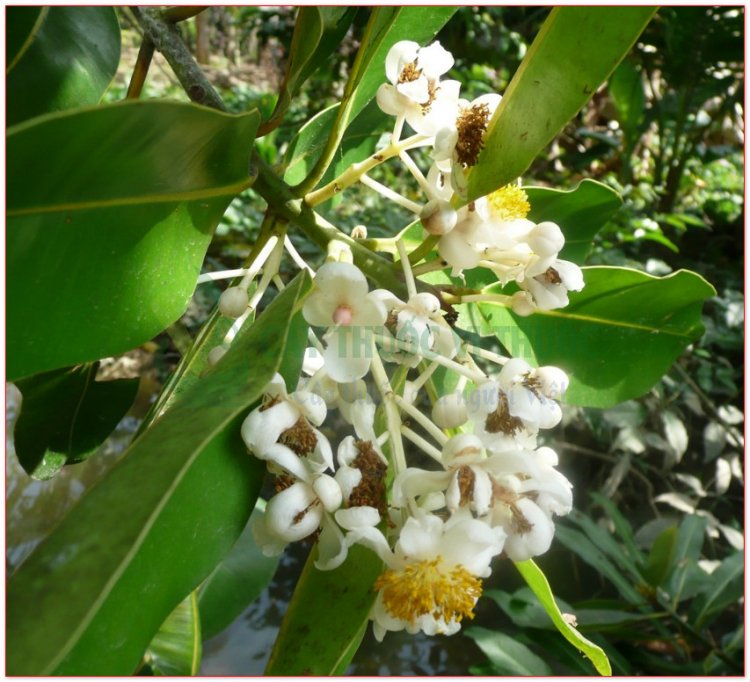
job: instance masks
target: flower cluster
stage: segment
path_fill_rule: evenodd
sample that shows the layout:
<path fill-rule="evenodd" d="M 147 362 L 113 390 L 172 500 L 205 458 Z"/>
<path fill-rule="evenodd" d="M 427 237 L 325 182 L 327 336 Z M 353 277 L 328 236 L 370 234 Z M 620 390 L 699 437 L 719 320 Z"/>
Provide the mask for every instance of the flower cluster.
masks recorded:
<path fill-rule="evenodd" d="M 522 561 L 547 552 L 553 539 L 555 518 L 572 510 L 572 486 L 558 468 L 557 454 L 539 441 L 540 433 L 557 425 L 563 416 L 560 402 L 569 383 L 564 371 L 554 367 L 533 367 L 525 361 L 471 346 L 459 337 L 438 290 L 425 286 L 412 266 L 403 239 L 396 238 L 406 292 L 373 289 L 345 246 L 330 250 L 327 262 L 315 273 L 313 288 L 301 311 L 311 330 L 300 381 L 292 387 L 278 374 L 266 388 L 261 403 L 244 421 L 241 434 L 250 453 L 266 462 L 276 490 L 253 531 L 265 554 L 279 554 L 289 542 L 304 540 L 316 543 L 316 567 L 326 571 L 341 566 L 353 544 L 371 549 L 385 566 L 373 587 L 375 598 L 370 617 L 378 640 L 390 630 L 452 635 L 469 619 L 496 556 Z M 441 79 L 453 66 L 453 57 L 437 43 L 424 48 L 405 40 L 394 45 L 386 57 L 386 79 L 376 95 L 380 108 L 397 118 L 389 147 L 375 159 L 398 156 L 426 192 L 426 203 L 417 205 L 366 176 L 367 163 L 345 172 L 336 192 L 353 177 L 412 210 L 435 240 L 440 258 L 433 262 L 459 276 L 467 269 L 484 267 L 496 274 L 498 286 L 513 285 L 512 295 L 482 292 L 458 302 L 495 299 L 521 314 L 567 305 L 567 291 L 582 289 L 583 279 L 578 266 L 558 258 L 566 240 L 556 223 L 529 221 L 530 202 L 521 188 L 509 186 L 458 209 L 470 169 L 479 161 L 487 128 L 502 98 L 489 94 L 470 102 L 460 98 L 458 81 Z M 407 153 L 412 146 L 430 146 L 432 166 L 424 175 Z M 232 292 L 223 305 L 235 318 L 247 310 L 246 300 Z M 277 276 L 281 242 L 268 251 L 276 269 L 266 268 L 262 285 Z M 312 206 L 327 193 L 324 188 L 305 197 Z M 399 139 L 406 123 L 417 133 L 412 138 Z"/>

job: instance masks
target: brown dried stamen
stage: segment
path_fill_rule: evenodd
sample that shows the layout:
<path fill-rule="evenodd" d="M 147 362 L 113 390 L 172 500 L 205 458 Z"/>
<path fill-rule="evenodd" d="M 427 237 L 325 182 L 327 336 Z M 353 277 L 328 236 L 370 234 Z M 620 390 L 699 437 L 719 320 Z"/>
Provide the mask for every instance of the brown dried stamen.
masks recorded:
<path fill-rule="evenodd" d="M 422 70 L 417 67 L 416 61 L 408 63 L 404 66 L 398 78 L 398 84 L 416 81 L 422 74 Z"/>
<path fill-rule="evenodd" d="M 505 487 L 493 482 L 493 504 L 498 501 L 506 505 L 510 511 L 512 516 L 511 525 L 512 531 L 517 534 L 525 534 L 531 531 L 534 526 L 524 515 L 518 507 L 516 503 L 520 498 L 518 494 Z"/>
<path fill-rule="evenodd" d="M 483 103 L 462 110 L 457 120 L 456 125 L 458 133 L 458 139 L 455 147 L 457 160 L 465 167 L 476 165 L 479 155 L 484 145 L 484 137 L 490 117 L 490 111 L 488 105 Z"/>
<path fill-rule="evenodd" d="M 317 436 L 304 417 L 300 417 L 294 425 L 282 433 L 278 441 L 287 446 L 299 456 L 305 456 L 314 450 L 317 444 Z"/>
<path fill-rule="evenodd" d="M 474 486 L 476 476 L 471 467 L 465 465 L 460 467 L 457 474 L 460 497 L 459 505 L 462 506 L 469 504 L 473 496 Z"/>
<path fill-rule="evenodd" d="M 287 474 L 281 474 L 274 477 L 274 488 L 276 493 L 282 492 L 284 490 L 292 486 L 295 482 L 294 478 Z"/>
<path fill-rule="evenodd" d="M 485 424 L 485 430 L 489 433 L 496 433 L 501 432 L 510 436 L 523 429 L 523 422 L 520 418 L 510 415 L 508 399 L 506 395 L 502 390 L 498 390 L 498 405 L 495 411 L 488 415 Z"/>
<path fill-rule="evenodd" d="M 293 518 L 292 523 L 296 525 L 302 521 L 309 511 L 313 507 L 321 504 L 320 499 L 316 498 L 304 509 L 297 513 Z"/>
<path fill-rule="evenodd" d="M 545 282 L 552 284 L 561 284 L 562 280 L 557 270 L 556 271 L 552 266 L 545 271 L 542 276 Z"/>
<path fill-rule="evenodd" d="M 269 409 L 275 405 L 281 402 L 281 399 L 277 396 L 266 396 L 264 403 L 261 406 L 259 411 L 265 411 Z"/>
<path fill-rule="evenodd" d="M 397 330 L 398 314 L 395 310 L 391 310 L 388 314 L 384 325 L 391 333 L 395 335 Z"/>
<path fill-rule="evenodd" d="M 357 440 L 355 445 L 359 453 L 353 461 L 351 466 L 360 470 L 362 479 L 352 492 L 347 502 L 347 507 L 370 506 L 377 508 L 383 518 L 387 515 L 385 480 L 387 465 L 375 451 L 370 441 Z"/>
<path fill-rule="evenodd" d="M 430 111 L 432 105 L 437 97 L 437 92 L 441 89 L 436 83 L 436 81 L 428 80 L 428 100 L 420 105 L 422 110 L 422 114 L 425 115 Z"/>

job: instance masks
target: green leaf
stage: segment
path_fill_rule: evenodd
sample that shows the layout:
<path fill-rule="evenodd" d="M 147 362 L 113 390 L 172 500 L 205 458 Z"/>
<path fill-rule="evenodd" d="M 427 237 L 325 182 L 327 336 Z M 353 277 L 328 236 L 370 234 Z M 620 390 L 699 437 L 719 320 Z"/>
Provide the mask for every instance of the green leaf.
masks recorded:
<path fill-rule="evenodd" d="M 660 533 L 655 540 L 648 555 L 647 560 L 642 572 L 646 580 L 655 587 L 660 585 L 670 573 L 674 565 L 674 558 L 676 550 L 676 544 L 678 536 L 678 532 L 676 527 L 669 527 Z"/>
<path fill-rule="evenodd" d="M 655 7 L 583 7 L 568 6 L 553 8 L 508 87 L 489 127 L 477 165 L 469 172 L 468 187 L 469 200 L 485 195 L 521 176 L 563 127 L 586 103 L 628 52 L 655 11 Z"/>
<path fill-rule="evenodd" d="M 193 676 L 198 675 L 202 654 L 201 624 L 198 611 L 198 604 L 195 592 L 191 592 L 189 596 L 180 603 L 164 622 L 152 641 L 144 657 L 144 661 L 155 675 L 172 676 Z"/>
<path fill-rule="evenodd" d="M 620 124 L 629 142 L 637 132 L 644 116 L 645 110 L 645 97 L 643 84 L 640 72 L 632 61 L 626 59 L 616 68 L 609 81 L 609 92 L 617 110 Z"/>
<path fill-rule="evenodd" d="M 626 550 L 637 566 L 643 561 L 643 554 L 636 544 L 635 537 L 631 524 L 624 516 L 613 502 L 600 493 L 595 492 L 591 494 L 591 498 L 605 510 L 614 525 L 615 528 L 625 546 Z"/>
<path fill-rule="evenodd" d="M 324 151 L 321 155 L 310 178 L 300 185 L 307 191 L 317 185 L 332 161 L 346 129 L 376 94 L 378 87 L 385 82 L 385 59 L 388 52 L 395 43 L 402 40 L 411 40 L 421 44 L 428 43 L 456 11 L 456 7 L 435 6 L 426 11 L 422 7 L 398 6 L 375 7 L 372 11 L 346 85 L 341 103 L 336 112 L 336 117 L 330 130 Z"/>
<path fill-rule="evenodd" d="M 623 597 L 632 604 L 638 605 L 644 603 L 643 597 L 633 586 L 631 580 L 622 574 L 617 566 L 604 554 L 600 548 L 591 541 L 582 533 L 559 523 L 555 532 L 555 536 L 558 541 L 581 558 L 585 562 L 594 568 L 612 583 Z"/>
<path fill-rule="evenodd" d="M 250 329 L 239 334 L 224 357 L 133 443 L 115 469 L 83 498 L 10 579 L 7 590 L 8 638 L 8 672 L 15 675 L 131 675 L 155 633 L 172 610 L 211 573 L 218 562 L 226 555 L 245 526 L 255 503 L 265 469 L 263 462 L 248 455 L 240 434 L 241 421 L 286 357 L 300 365 L 308 329 L 298 310 L 301 297 L 310 289 L 310 279 L 304 272 L 279 295 Z"/>
<path fill-rule="evenodd" d="M 533 591 L 559 631 L 570 643 L 589 658 L 600 675 L 608 676 L 612 674 L 610 663 L 604 651 L 584 637 L 576 629 L 566 622 L 556 603 L 548 582 L 544 574 L 532 560 L 521 562 L 514 562 L 521 575 Z"/>
<path fill-rule="evenodd" d="M 23 395 L 21 412 L 15 426 L 15 449 L 21 465 L 32 478 L 46 480 L 56 475 L 64 465 L 82 461 L 92 454 L 114 429 L 135 400 L 139 383 L 139 379 L 128 379 L 100 382 L 95 381 L 98 363 L 63 369 L 36 375 L 15 383 Z"/>
<path fill-rule="evenodd" d="M 623 204 L 620 196 L 612 189 L 596 181 L 584 179 L 573 190 L 565 191 L 539 187 L 524 187 L 529 199 L 531 209 L 528 218 L 536 223 L 551 221 L 559 225 L 565 236 L 565 245 L 558 257 L 583 265 L 590 248 L 594 237 Z"/>
<path fill-rule="evenodd" d="M 497 631 L 476 626 L 466 630 L 466 635 L 475 641 L 477 645 L 488 658 L 490 662 L 493 675 L 536 676 L 552 676 L 552 670 L 545 661 L 516 639 Z"/>
<path fill-rule="evenodd" d="M 736 552 L 722 562 L 720 566 L 709 576 L 708 582 L 703 593 L 696 598 L 691 607 L 689 614 L 689 621 L 699 629 L 707 626 L 717 618 L 728 607 L 735 604 L 739 607 L 739 602 L 744 592 L 744 552 Z"/>
<path fill-rule="evenodd" d="M 182 314 L 193 291 L 212 232 L 232 198 L 249 185 L 248 162 L 258 120 L 257 112 L 237 117 L 190 104 L 142 100 L 41 117 L 10 129 L 7 138 L 7 182 L 8 380 L 120 353 L 154 337 Z"/>
<path fill-rule="evenodd" d="M 7 11 L 9 43 L 7 47 L 8 63 L 6 71 L 7 125 L 14 125 L 30 118 L 51 112 L 97 103 L 116 73 L 120 58 L 120 32 L 117 17 L 112 7 L 76 7 L 55 6 L 41 8 L 9 7 Z"/>
<path fill-rule="evenodd" d="M 338 46 L 345 35 L 355 16 L 358 8 L 339 6 L 322 7 L 304 6 L 299 8 L 291 44 L 283 82 L 279 90 L 280 94 L 274 111 L 268 122 L 264 123 L 262 129 L 264 134 L 279 125 L 290 103 L 302 85 L 315 70 L 324 66 L 328 57 Z"/>
<path fill-rule="evenodd" d="M 214 636 L 231 624 L 261 593 L 272 579 L 277 567 L 279 558 L 265 556 L 255 542 L 252 533 L 252 525 L 261 513 L 255 508 L 247 525 L 230 552 L 215 568 L 197 591 L 201 626 L 204 640 Z"/>
<path fill-rule="evenodd" d="M 558 366 L 568 373 L 571 382 L 564 399 L 569 404 L 604 408 L 643 394 L 658 381 L 689 344 L 699 338 L 703 332 L 701 313 L 703 301 L 716 293 L 713 287 L 697 274 L 682 270 L 661 278 L 626 268 L 610 267 L 583 267 L 585 285 L 581 292 L 570 292 L 570 304 L 563 309 L 537 312 L 527 317 L 519 317 L 503 306 L 491 303 L 460 305 L 463 313 L 458 323 L 460 327 L 486 336 L 494 334 L 513 356 L 522 357 L 532 364 Z"/>
<path fill-rule="evenodd" d="M 364 634 L 369 612 L 376 595 L 372 587 L 383 567 L 379 558 L 368 549 L 356 545 L 350 548 L 346 561 L 337 569 L 330 571 L 318 571 L 313 564 L 318 550 L 313 550 L 309 556 L 287 610 L 265 671 L 266 675 L 296 676 L 301 675 L 332 675 L 345 670 L 355 653 Z"/>

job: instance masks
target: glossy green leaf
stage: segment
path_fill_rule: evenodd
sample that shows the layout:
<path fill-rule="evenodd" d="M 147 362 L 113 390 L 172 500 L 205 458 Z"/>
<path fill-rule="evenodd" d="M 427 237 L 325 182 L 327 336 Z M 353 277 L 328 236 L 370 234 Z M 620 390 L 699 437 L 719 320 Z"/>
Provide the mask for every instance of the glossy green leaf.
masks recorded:
<path fill-rule="evenodd" d="M 32 376 L 16 383 L 23 396 L 22 409 L 15 426 L 15 449 L 20 462 L 26 472 L 35 479 L 44 480 L 51 478 L 59 472 L 64 465 L 82 461 L 92 454 L 114 429 L 133 403 L 138 389 L 139 379 L 128 379 L 100 382 L 95 381 L 98 363 L 63 369 Z"/>
<path fill-rule="evenodd" d="M 514 562 L 521 575 L 533 591 L 559 631 L 570 643 L 589 658 L 600 675 L 608 676 L 612 674 L 610 663 L 604 651 L 584 637 L 580 632 L 565 620 L 557 605 L 545 575 L 531 559 L 523 562 Z"/>
<path fill-rule="evenodd" d="M 35 10 L 37 14 L 30 30 L 31 13 L 35 8 L 7 7 L 9 41 L 7 52 L 9 59 L 6 74 L 7 125 L 13 125 L 30 118 L 51 112 L 97 103 L 116 73 L 120 58 L 120 32 L 117 17 L 112 7 L 77 7 L 53 6 Z"/>
<path fill-rule="evenodd" d="M 537 365 L 553 365 L 562 368 L 570 376 L 570 386 L 565 395 L 568 404 L 598 407 L 610 407 L 622 401 L 642 395 L 656 383 L 688 345 L 703 334 L 701 315 L 703 301 L 715 294 L 713 287 L 696 273 L 681 271 L 659 278 L 632 269 L 613 267 L 589 267 L 584 269 L 585 288 L 580 292 L 570 292 L 570 304 L 563 309 L 537 312 L 527 317 L 519 317 L 503 306 L 491 303 L 463 306 L 459 327 L 485 335 L 494 334 L 512 354 Z"/>
<path fill-rule="evenodd" d="M 233 116 L 189 104 L 153 101 L 134 101 L 42 117 L 10 129 L 7 139 L 7 271 L 8 379 L 121 353 L 152 338 L 184 313 L 214 228 L 232 198 L 249 185 L 248 162 L 258 120 L 257 113 Z M 81 149 L 97 151 L 81 156 Z"/>
<path fill-rule="evenodd" d="M 586 103 L 628 52 L 655 11 L 654 7 L 625 7 L 566 6 L 554 8 L 543 25 L 508 87 L 489 127 L 477 165 L 469 172 L 468 189 L 469 200 L 485 195 L 521 176 L 563 127 Z"/>
<path fill-rule="evenodd" d="M 194 676 L 198 674 L 202 655 L 202 644 L 201 629 L 196 592 L 192 593 L 180 603 L 164 622 L 152 641 L 144 657 L 144 661 L 155 675 L 172 676 Z"/>
<path fill-rule="evenodd" d="M 240 425 L 249 407 L 257 401 L 268 381 L 289 357 L 299 369 L 308 329 L 298 310 L 301 297 L 310 289 L 310 279 L 305 273 L 287 286 L 250 329 L 239 334 L 225 356 L 130 446 L 120 462 L 103 481 L 90 491 L 13 575 L 7 586 L 8 642 L 7 672 L 16 675 L 125 675 L 132 674 L 155 633 L 175 607 L 208 576 L 241 534 L 255 503 L 265 469 L 263 462 L 249 456 L 240 436 Z"/>
<path fill-rule="evenodd" d="M 330 675 L 345 670 L 355 653 L 364 634 L 369 612 L 376 595 L 372 587 L 383 566 L 381 560 L 368 549 L 356 545 L 351 548 L 345 563 L 333 571 L 318 571 L 313 564 L 318 550 L 311 552 L 294 592 L 265 671 L 265 675 Z"/>
<path fill-rule="evenodd" d="M 283 82 L 279 90 L 280 94 L 274 111 L 269 121 L 263 124 L 264 133 L 278 126 L 290 104 L 304 82 L 317 69 L 325 66 L 326 61 L 342 40 L 352 22 L 357 11 L 356 7 L 336 6 L 322 7 L 304 6 L 299 8 L 295 25 Z"/>
<path fill-rule="evenodd" d="M 642 572 L 644 576 L 652 586 L 659 586 L 664 581 L 671 571 L 674 565 L 674 557 L 676 550 L 676 545 L 678 532 L 676 527 L 669 527 L 660 533 L 655 540 L 648 555 L 647 560 Z"/>
<path fill-rule="evenodd" d="M 565 245 L 558 257 L 583 265 L 595 235 L 621 207 L 622 201 L 617 192 L 603 184 L 586 178 L 574 189 L 567 191 L 538 187 L 525 187 L 531 208 L 528 218 L 536 223 L 551 221 L 559 225 L 565 236 Z"/>
<path fill-rule="evenodd" d="M 481 674 L 521 676 L 552 676 L 552 670 L 545 661 L 523 644 L 516 639 L 495 630 L 491 630 L 481 627 L 475 626 L 466 630 L 465 634 L 475 641 L 477 645 L 487 657 L 490 663 L 491 672 L 483 670 Z"/>
<path fill-rule="evenodd" d="M 617 533 L 624 544 L 625 550 L 637 565 L 641 563 L 643 559 L 643 555 L 636 543 L 632 527 L 630 523 L 611 500 L 598 492 L 593 492 L 590 497 L 604 509 L 614 526 Z"/>
<path fill-rule="evenodd" d="M 255 542 L 252 533 L 252 524 L 262 512 L 256 508 L 244 530 L 229 553 L 216 567 L 197 591 L 202 634 L 204 639 L 215 636 L 231 624 L 261 593 L 272 579 L 278 565 L 279 557 L 265 557 Z"/>
<path fill-rule="evenodd" d="M 346 85 L 341 103 L 336 112 L 336 117 L 327 139 L 324 151 L 316 164 L 312 178 L 314 182 L 303 183 L 306 192 L 316 186 L 335 157 L 335 153 L 348 126 L 374 97 L 379 86 L 386 81 L 385 72 L 385 59 L 388 52 L 395 43 L 402 40 L 412 40 L 422 45 L 428 43 L 456 11 L 456 7 L 434 6 L 426 13 L 422 7 L 400 6 L 376 6 L 372 11 Z"/>
<path fill-rule="evenodd" d="M 699 629 L 707 626 L 723 613 L 727 607 L 734 605 L 739 606 L 744 593 L 744 552 L 736 552 L 723 561 L 719 567 L 708 578 L 704 592 L 696 598 L 691 607 L 689 614 L 689 620 Z"/>

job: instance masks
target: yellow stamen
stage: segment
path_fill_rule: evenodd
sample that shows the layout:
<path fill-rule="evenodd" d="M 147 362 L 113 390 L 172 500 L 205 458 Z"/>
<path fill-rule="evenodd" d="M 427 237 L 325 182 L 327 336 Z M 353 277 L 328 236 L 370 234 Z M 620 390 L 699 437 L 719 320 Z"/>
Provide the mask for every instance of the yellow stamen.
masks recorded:
<path fill-rule="evenodd" d="M 437 619 L 442 618 L 447 623 L 454 619 L 458 623 L 465 617 L 471 620 L 474 616 L 473 608 L 482 591 L 482 581 L 473 575 L 461 565 L 448 569 L 442 565 L 442 558 L 438 556 L 435 560 L 424 560 L 410 564 L 401 570 L 387 570 L 379 576 L 375 583 L 375 589 L 381 591 L 385 608 L 393 617 L 412 623 L 421 616 L 430 614 Z"/>
<path fill-rule="evenodd" d="M 514 185 L 507 185 L 488 195 L 488 199 L 492 212 L 498 219 L 508 221 L 526 218 L 531 208 L 525 191 L 519 187 Z"/>

